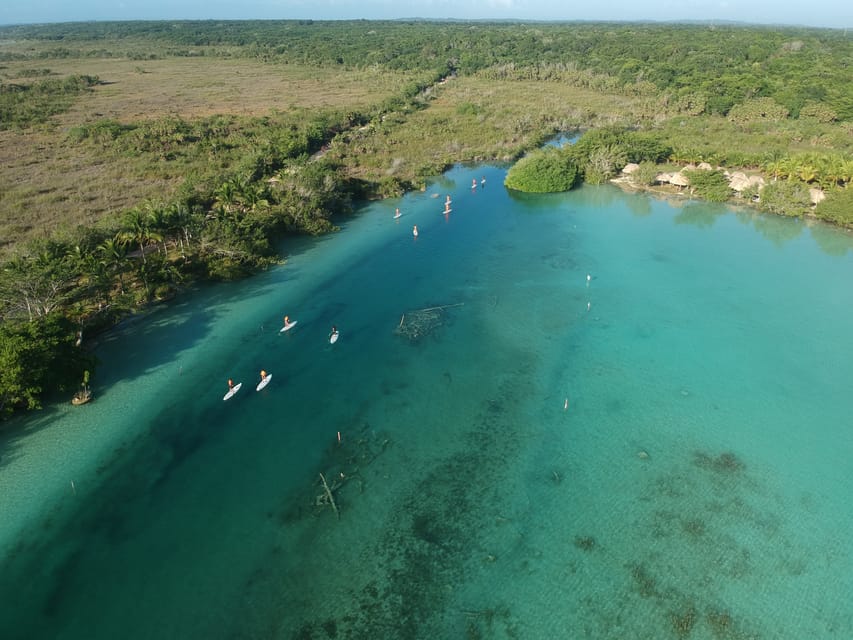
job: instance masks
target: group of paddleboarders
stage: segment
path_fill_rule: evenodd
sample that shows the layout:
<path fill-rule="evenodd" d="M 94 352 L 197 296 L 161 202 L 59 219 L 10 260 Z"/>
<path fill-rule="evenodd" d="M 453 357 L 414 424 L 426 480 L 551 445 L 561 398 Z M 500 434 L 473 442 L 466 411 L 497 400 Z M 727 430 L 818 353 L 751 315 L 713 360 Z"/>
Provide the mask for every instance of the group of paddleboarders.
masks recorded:
<path fill-rule="evenodd" d="M 333 344 L 337 341 L 339 334 L 337 328 L 334 324 L 329 335 L 329 342 Z M 297 322 L 295 321 L 291 322 L 288 315 L 285 315 L 283 319 L 284 328 L 289 328 Z M 229 378 L 227 381 L 229 391 L 235 391 L 235 386 L 233 379 Z M 263 368 L 260 372 L 260 382 L 266 380 L 269 375 Z"/>
<path fill-rule="evenodd" d="M 335 343 L 340 335 L 335 325 L 333 325 L 328 339 L 331 344 Z M 291 321 L 288 315 L 285 315 L 283 319 L 283 326 L 282 331 L 286 331 L 296 324 L 296 321 Z M 445 202 L 444 215 L 450 214 L 452 201 L 451 197 L 448 193 Z M 260 373 L 261 383 L 270 375 L 265 370 L 261 370 Z M 227 382 L 229 391 L 235 390 L 235 385 L 232 379 L 229 378 Z M 476 178 L 472 178 L 472 190 L 476 190 L 478 186 L 478 182 Z M 400 218 L 402 215 L 399 208 L 395 208 L 394 219 Z M 419 233 L 417 225 L 413 225 L 413 236 L 418 237 Z M 484 175 L 479 183 L 479 187 L 485 187 L 486 179 Z"/>
<path fill-rule="evenodd" d="M 451 206 L 452 202 L 450 194 L 446 196 L 444 212 L 445 216 L 446 216 L 452 212 Z M 419 234 L 417 225 L 413 225 L 413 229 L 412 231 L 413 237 L 417 238 Z M 478 186 L 477 178 L 472 178 L 472 190 L 476 190 Z M 402 215 L 399 208 L 396 208 L 393 218 L 398 219 Z M 485 175 L 479 182 L 479 186 L 485 187 L 486 181 Z"/>

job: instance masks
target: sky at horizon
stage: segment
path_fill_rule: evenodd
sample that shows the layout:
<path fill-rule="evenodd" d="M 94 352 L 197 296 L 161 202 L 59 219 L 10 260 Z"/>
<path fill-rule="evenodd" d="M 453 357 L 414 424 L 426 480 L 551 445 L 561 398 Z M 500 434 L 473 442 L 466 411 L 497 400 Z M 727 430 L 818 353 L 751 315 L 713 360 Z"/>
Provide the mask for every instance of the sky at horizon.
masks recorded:
<path fill-rule="evenodd" d="M 752 0 L 745 2 L 730 0 L 664 0 L 652 3 L 633 0 L 612 0 L 606 4 L 565 2 L 558 0 L 411 0 L 407 4 L 395 0 L 207 0 L 32 0 L 28 2 L 3 2 L 0 8 L 0 25 L 105 20 L 290 19 L 340 20 L 349 19 L 403 19 L 407 18 L 572 21 L 658 21 L 665 22 L 688 21 L 715 22 L 732 21 L 754 24 L 846 28 L 853 26 L 853 2 L 838 0 L 817 0 L 807 3 L 790 0 Z"/>

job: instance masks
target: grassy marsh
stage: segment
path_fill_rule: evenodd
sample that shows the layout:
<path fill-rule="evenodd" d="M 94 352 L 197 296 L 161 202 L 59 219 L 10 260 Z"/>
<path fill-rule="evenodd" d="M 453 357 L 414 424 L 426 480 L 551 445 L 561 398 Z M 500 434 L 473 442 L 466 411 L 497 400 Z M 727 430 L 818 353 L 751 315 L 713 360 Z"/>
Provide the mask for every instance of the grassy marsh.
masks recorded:
<path fill-rule="evenodd" d="M 6 62 L 0 70 L 3 77 L 25 77 L 45 69 L 59 77 L 82 73 L 98 76 L 103 83 L 78 100 L 70 110 L 51 119 L 50 123 L 23 130 L 0 130 L 0 239 L 0 254 L 14 243 L 48 235 L 65 226 L 93 225 L 147 199 L 169 199 L 189 175 L 209 172 L 208 158 L 180 158 L 168 161 L 151 154 L 126 155 L 92 144 L 75 143 L 68 135 L 74 126 L 108 120 L 130 125 L 172 116 L 190 121 L 215 115 L 235 116 L 239 120 L 276 114 L 332 109 L 367 110 L 393 95 L 412 75 L 373 70 L 351 71 L 292 65 L 274 65 L 246 59 L 181 58 L 139 61 L 127 59 L 97 59 L 92 58 Z M 225 166 L 247 150 L 236 149 L 233 157 L 216 160 Z"/>

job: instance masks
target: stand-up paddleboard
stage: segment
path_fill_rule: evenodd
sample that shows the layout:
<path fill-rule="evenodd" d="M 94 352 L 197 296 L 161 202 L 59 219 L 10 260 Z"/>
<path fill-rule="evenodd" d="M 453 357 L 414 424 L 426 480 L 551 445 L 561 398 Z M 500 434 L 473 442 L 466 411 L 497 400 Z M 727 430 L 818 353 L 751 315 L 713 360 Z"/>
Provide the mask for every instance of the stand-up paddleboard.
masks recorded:
<path fill-rule="evenodd" d="M 272 374 L 267 374 L 258 384 L 256 387 L 256 391 L 260 391 L 268 385 L 272 378 Z"/>
<path fill-rule="evenodd" d="M 452 212 L 452 210 L 451 208 L 447 208 L 441 213 L 446 214 L 448 214 Z"/>
<path fill-rule="evenodd" d="M 223 401 L 227 401 L 232 397 L 241 389 L 242 383 L 238 383 L 231 388 L 229 390 L 223 397 Z"/>
<path fill-rule="evenodd" d="M 296 320 L 284 325 L 280 330 L 280 333 L 288 331 L 296 325 L 298 321 Z"/>
<path fill-rule="evenodd" d="M 337 331 L 332 334 L 331 335 L 329 340 L 330 344 L 335 344 L 337 341 L 339 337 L 339 332 Z"/>
<path fill-rule="evenodd" d="M 393 217 L 393 219 L 397 219 L 401 217 L 402 215 L 402 213 L 396 213 Z"/>

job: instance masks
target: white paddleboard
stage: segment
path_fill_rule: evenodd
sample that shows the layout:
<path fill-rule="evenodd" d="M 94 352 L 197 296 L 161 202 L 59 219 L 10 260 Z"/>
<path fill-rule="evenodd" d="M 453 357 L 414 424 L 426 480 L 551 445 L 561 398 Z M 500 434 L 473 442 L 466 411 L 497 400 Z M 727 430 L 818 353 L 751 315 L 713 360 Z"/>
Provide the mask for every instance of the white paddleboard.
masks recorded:
<path fill-rule="evenodd" d="M 400 218 L 402 215 L 402 213 L 398 213 L 394 215 L 393 218 L 396 219 Z"/>
<path fill-rule="evenodd" d="M 337 341 L 339 337 L 339 332 L 336 332 L 331 335 L 329 340 L 330 344 L 335 344 Z"/>
<path fill-rule="evenodd" d="M 235 385 L 224 395 L 223 400 L 226 401 L 232 397 L 241 389 L 242 383 L 239 383 Z"/>
<path fill-rule="evenodd" d="M 280 332 L 284 332 L 288 331 L 296 325 L 298 321 L 296 320 L 295 320 L 283 326 L 280 330 Z"/>
<path fill-rule="evenodd" d="M 452 212 L 452 209 L 448 208 L 447 208 L 441 213 L 446 214 L 448 214 Z"/>
<path fill-rule="evenodd" d="M 256 387 L 256 391 L 260 391 L 268 385 L 272 378 L 272 374 L 270 373 L 271 374 L 267 374 L 265 378 L 260 381 Z"/>

